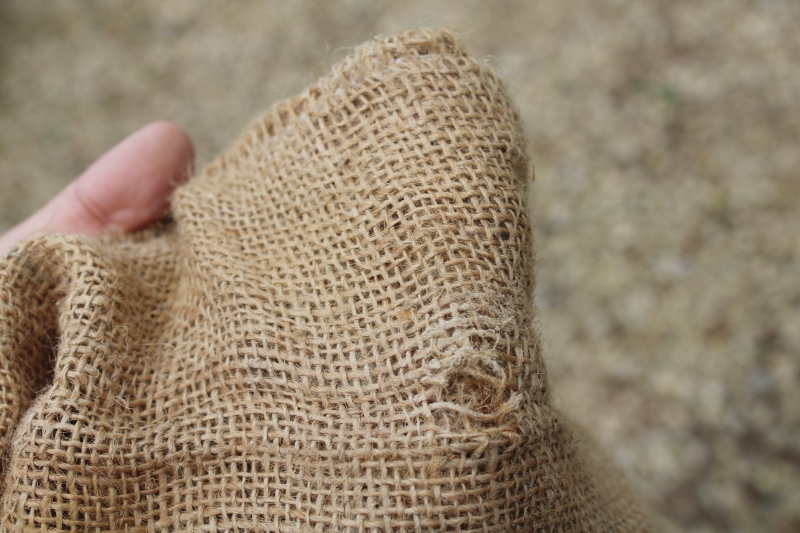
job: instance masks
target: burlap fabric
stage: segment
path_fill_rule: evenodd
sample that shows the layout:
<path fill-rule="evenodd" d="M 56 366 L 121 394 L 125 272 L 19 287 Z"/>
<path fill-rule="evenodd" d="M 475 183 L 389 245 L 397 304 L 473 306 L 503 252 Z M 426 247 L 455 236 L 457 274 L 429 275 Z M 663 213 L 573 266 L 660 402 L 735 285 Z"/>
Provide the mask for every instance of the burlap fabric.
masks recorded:
<path fill-rule="evenodd" d="M 9 531 L 515 532 L 646 531 L 646 519 L 614 470 L 581 450 L 572 430 L 551 406 L 532 300 L 532 243 L 524 192 L 528 167 L 518 118 L 493 70 L 465 53 L 449 33 L 419 32 L 365 44 L 302 95 L 279 104 L 248 128 L 238 142 L 174 195 L 172 220 L 138 235 L 101 239 L 55 236 L 37 238 L 20 245 L 0 263 L 0 370 L 3 465 L 2 530 Z"/>

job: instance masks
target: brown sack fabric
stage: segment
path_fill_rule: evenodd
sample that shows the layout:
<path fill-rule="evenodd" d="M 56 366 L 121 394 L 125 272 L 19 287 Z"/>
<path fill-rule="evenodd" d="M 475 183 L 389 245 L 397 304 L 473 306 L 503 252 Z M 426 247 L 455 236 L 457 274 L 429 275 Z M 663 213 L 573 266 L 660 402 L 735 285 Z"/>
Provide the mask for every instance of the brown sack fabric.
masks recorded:
<path fill-rule="evenodd" d="M 525 201 L 527 163 L 519 120 L 493 70 L 465 53 L 450 33 L 418 32 L 364 44 L 304 94 L 277 105 L 247 129 L 237 143 L 173 196 L 172 220 L 146 232 L 106 239 L 71 236 L 43 236 L 20 245 L 0 262 L 0 386 L 3 462 L 2 531 L 472 532 L 621 532 L 650 530 L 642 511 L 612 467 L 582 451 L 572 429 L 551 406 L 532 300 L 532 239 Z"/>

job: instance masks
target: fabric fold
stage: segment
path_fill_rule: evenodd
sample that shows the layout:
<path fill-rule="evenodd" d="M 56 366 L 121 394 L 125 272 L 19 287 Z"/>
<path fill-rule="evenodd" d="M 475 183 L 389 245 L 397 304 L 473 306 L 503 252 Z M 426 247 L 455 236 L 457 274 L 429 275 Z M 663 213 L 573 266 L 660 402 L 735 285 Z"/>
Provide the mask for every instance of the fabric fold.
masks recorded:
<path fill-rule="evenodd" d="M 572 427 L 552 408 L 533 301 L 533 245 L 525 198 L 528 164 L 520 122 L 501 81 L 485 63 L 468 55 L 449 32 L 421 31 L 366 43 L 300 96 L 279 103 L 251 125 L 233 146 L 173 195 L 172 222 L 136 235 L 110 238 L 44 237 L 25 243 L 2 261 L 0 324 L 1 399 L 7 462 L 3 473 L 2 526 L 7 531 L 133 531 L 406 532 L 648 531 L 647 519 L 613 467 L 584 453 Z"/>

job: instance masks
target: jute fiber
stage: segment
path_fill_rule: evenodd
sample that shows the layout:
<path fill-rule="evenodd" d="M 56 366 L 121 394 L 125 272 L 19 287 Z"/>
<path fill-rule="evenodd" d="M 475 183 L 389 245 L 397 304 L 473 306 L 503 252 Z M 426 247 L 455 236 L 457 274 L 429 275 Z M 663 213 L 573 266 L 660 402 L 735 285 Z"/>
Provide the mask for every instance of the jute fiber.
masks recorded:
<path fill-rule="evenodd" d="M 174 194 L 171 220 L 142 233 L 99 239 L 77 236 L 43 236 L 21 244 L 0 262 L 0 443 L 3 453 L 2 531 L 477 532 L 615 532 L 648 530 L 647 520 L 621 478 L 604 460 L 587 452 L 571 428 L 551 406 L 532 297 L 533 281 L 532 240 L 524 193 L 529 167 L 518 117 L 496 75 L 483 62 L 468 56 L 450 33 L 424 31 L 364 44 L 302 95 L 278 104 L 249 127 L 235 145 Z"/>

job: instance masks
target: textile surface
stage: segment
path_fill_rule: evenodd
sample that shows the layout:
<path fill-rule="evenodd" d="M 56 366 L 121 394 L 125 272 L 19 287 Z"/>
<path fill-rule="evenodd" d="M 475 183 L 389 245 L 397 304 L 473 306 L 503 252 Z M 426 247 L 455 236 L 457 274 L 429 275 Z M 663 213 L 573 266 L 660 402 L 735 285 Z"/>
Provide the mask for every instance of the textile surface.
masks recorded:
<path fill-rule="evenodd" d="M 648 521 L 618 473 L 584 443 L 551 404 L 533 304 L 533 245 L 524 194 L 529 168 L 518 118 L 502 84 L 488 66 L 468 55 L 450 33 L 423 31 L 366 43 L 300 96 L 276 105 L 247 129 L 235 145 L 174 194 L 170 220 L 136 235 L 99 239 L 77 236 L 44 236 L 23 243 L 0 262 L 0 445 L 3 451 L 2 529 L 9 531 L 408 531 L 510 532 L 545 531 L 648 531 Z"/>

